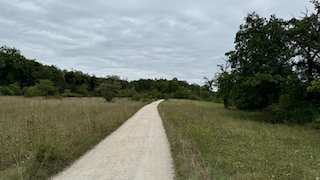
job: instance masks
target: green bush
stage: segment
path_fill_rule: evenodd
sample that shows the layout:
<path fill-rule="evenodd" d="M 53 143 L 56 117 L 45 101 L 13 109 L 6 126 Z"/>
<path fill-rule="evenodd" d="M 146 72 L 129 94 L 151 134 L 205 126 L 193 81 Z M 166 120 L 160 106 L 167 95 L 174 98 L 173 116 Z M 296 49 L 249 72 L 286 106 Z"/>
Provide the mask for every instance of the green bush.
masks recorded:
<path fill-rule="evenodd" d="M 36 85 L 29 87 L 25 87 L 23 90 L 25 98 L 26 97 L 43 96 L 45 96 L 47 98 L 48 96 L 52 96 L 59 92 L 58 91 L 58 90 L 50 80 L 46 79 L 44 80 L 40 80 L 40 82 L 35 84 Z"/>
<path fill-rule="evenodd" d="M 8 87 L 12 92 L 13 90 L 14 95 L 22 95 L 23 93 L 21 89 L 21 88 L 18 83 L 13 83 L 14 84 L 10 84 Z"/>
<path fill-rule="evenodd" d="M 164 99 L 167 100 L 169 99 L 169 96 L 166 92 L 164 95 Z"/>
<path fill-rule="evenodd" d="M 88 87 L 89 89 L 88 85 L 84 84 L 83 84 L 80 86 L 76 87 L 76 93 L 81 94 L 83 96 L 88 96 L 89 94 Z"/>
<path fill-rule="evenodd" d="M 15 91 L 13 91 L 8 87 L 2 87 L 1 90 L 1 94 L 4 95 L 11 95 L 9 96 L 15 95 L 14 92 Z"/>
<path fill-rule="evenodd" d="M 65 89 L 64 91 L 65 92 L 60 95 L 63 97 L 83 97 L 83 95 L 81 94 L 76 93 L 72 93 L 69 89 Z"/>
<path fill-rule="evenodd" d="M 104 98 L 107 102 L 111 102 L 112 100 L 120 90 L 121 85 L 120 84 L 120 83 L 115 81 L 113 82 L 109 82 L 101 83 L 99 87 L 95 90 L 101 93 Z"/>
<path fill-rule="evenodd" d="M 308 124 L 311 128 L 315 129 L 320 130 L 320 117 L 316 118 L 315 120 Z"/>
<path fill-rule="evenodd" d="M 279 99 L 279 103 L 277 104 L 272 104 L 263 110 L 263 112 L 267 114 L 269 118 L 268 121 L 274 123 L 279 123 L 298 124 L 302 124 L 311 123 L 311 122 L 316 120 L 316 118 L 320 116 L 320 114 L 319 107 L 311 104 L 309 102 L 303 101 L 294 102 L 290 102 L 291 100 L 286 96 L 284 97 Z"/>
<path fill-rule="evenodd" d="M 200 94 L 201 100 L 207 101 L 211 101 L 212 100 L 212 96 L 210 92 L 206 91 L 201 91 Z"/>
<path fill-rule="evenodd" d="M 286 118 L 285 119 L 286 115 L 285 117 L 285 111 L 282 107 L 275 103 L 273 103 L 263 110 L 264 113 L 268 115 L 268 119 L 267 120 L 272 123 L 284 123 L 284 122 Z"/>
<path fill-rule="evenodd" d="M 140 94 L 135 94 L 132 98 L 132 100 L 136 101 L 140 101 L 142 98 Z"/>

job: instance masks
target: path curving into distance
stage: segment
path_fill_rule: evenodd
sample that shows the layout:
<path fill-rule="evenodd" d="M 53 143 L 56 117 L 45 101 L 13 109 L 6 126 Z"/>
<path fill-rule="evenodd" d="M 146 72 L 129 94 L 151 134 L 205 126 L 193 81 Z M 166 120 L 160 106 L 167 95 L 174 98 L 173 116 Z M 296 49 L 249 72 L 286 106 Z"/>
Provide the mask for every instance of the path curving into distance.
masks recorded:
<path fill-rule="evenodd" d="M 162 99 L 145 106 L 129 119 L 125 123 L 96 146 L 80 158 L 72 165 L 57 175 L 51 178 L 53 180 L 134 180 L 172 180 L 174 177 L 174 173 L 169 143 L 160 117 L 157 108 Z"/>

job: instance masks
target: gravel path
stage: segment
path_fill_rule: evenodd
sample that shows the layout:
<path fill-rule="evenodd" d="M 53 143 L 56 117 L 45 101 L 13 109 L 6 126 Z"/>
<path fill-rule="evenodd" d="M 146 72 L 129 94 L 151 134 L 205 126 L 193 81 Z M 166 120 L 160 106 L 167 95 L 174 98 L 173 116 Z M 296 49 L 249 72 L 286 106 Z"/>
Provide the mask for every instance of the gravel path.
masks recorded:
<path fill-rule="evenodd" d="M 162 122 L 158 112 L 157 107 L 162 100 L 160 100 L 145 106 L 137 112 L 134 116 L 129 119 L 120 127 L 72 165 L 56 176 L 51 178 L 54 180 L 91 180 L 117 180 L 115 179 L 124 180 L 128 179 L 133 180 L 149 180 L 158 179 L 160 180 L 173 179 L 174 173 L 169 145 Z"/>

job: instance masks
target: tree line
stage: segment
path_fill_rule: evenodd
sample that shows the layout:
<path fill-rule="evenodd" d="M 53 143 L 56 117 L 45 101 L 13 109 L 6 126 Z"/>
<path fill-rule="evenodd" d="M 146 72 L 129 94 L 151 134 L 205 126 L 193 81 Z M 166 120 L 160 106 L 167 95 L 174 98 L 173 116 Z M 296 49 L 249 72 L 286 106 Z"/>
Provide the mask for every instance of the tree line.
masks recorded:
<path fill-rule="evenodd" d="M 225 108 L 228 108 L 228 102 L 240 109 L 259 110 L 267 111 L 270 117 L 270 121 L 275 122 L 306 123 L 317 120 L 320 125 L 320 104 L 320 79 L 319 81 L 320 70 L 320 2 L 313 0 L 315 12 L 309 13 L 308 10 L 299 18 L 293 18 L 289 20 L 284 20 L 273 15 L 268 19 L 260 16 L 256 13 L 248 14 L 245 18 L 245 23 L 240 26 L 235 38 L 235 49 L 226 53 L 225 64 L 219 66 L 221 71 L 216 78 L 216 83 L 218 87 L 217 96 L 224 100 Z"/>
<path fill-rule="evenodd" d="M 31 60 L 24 57 L 18 49 L 5 46 L 1 46 L 0 49 L 0 95 L 19 95 L 27 97 L 39 96 L 52 97 L 98 97 L 103 96 L 107 101 L 111 101 L 115 97 L 127 97 L 136 100 L 177 98 L 182 99 L 204 100 L 209 101 L 213 99 L 214 94 L 207 85 L 190 84 L 185 81 L 181 81 L 176 78 L 171 80 L 163 79 L 142 79 L 128 82 L 128 80 L 122 79 L 118 76 L 108 76 L 104 78 L 98 77 L 73 70 L 72 71 L 62 70 L 53 65 L 50 66 L 41 64 L 35 60 Z"/>

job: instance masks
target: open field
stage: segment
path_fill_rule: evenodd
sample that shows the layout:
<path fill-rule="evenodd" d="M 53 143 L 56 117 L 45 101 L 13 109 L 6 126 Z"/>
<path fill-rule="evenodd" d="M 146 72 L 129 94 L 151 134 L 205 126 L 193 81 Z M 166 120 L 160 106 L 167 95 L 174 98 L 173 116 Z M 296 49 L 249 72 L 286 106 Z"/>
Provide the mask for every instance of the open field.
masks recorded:
<path fill-rule="evenodd" d="M 137 111 L 148 103 L 142 102 L 132 101 L 125 99 L 116 100 L 114 103 L 106 103 L 104 99 L 100 98 L 65 98 L 61 100 L 37 98 L 10 97 L 0 96 L 0 179 L 45 179 L 65 167 L 84 153 L 116 129 Z"/>
<path fill-rule="evenodd" d="M 169 100 L 160 104 L 159 109 L 171 146 L 171 150 L 175 166 L 177 179 L 287 179 L 310 179 L 314 180 L 320 178 L 320 131 L 310 129 L 304 126 L 289 126 L 278 124 L 269 124 L 258 121 L 266 117 L 258 112 L 248 112 L 235 109 L 227 110 L 223 109 L 223 105 L 219 104 L 184 100 Z"/>

